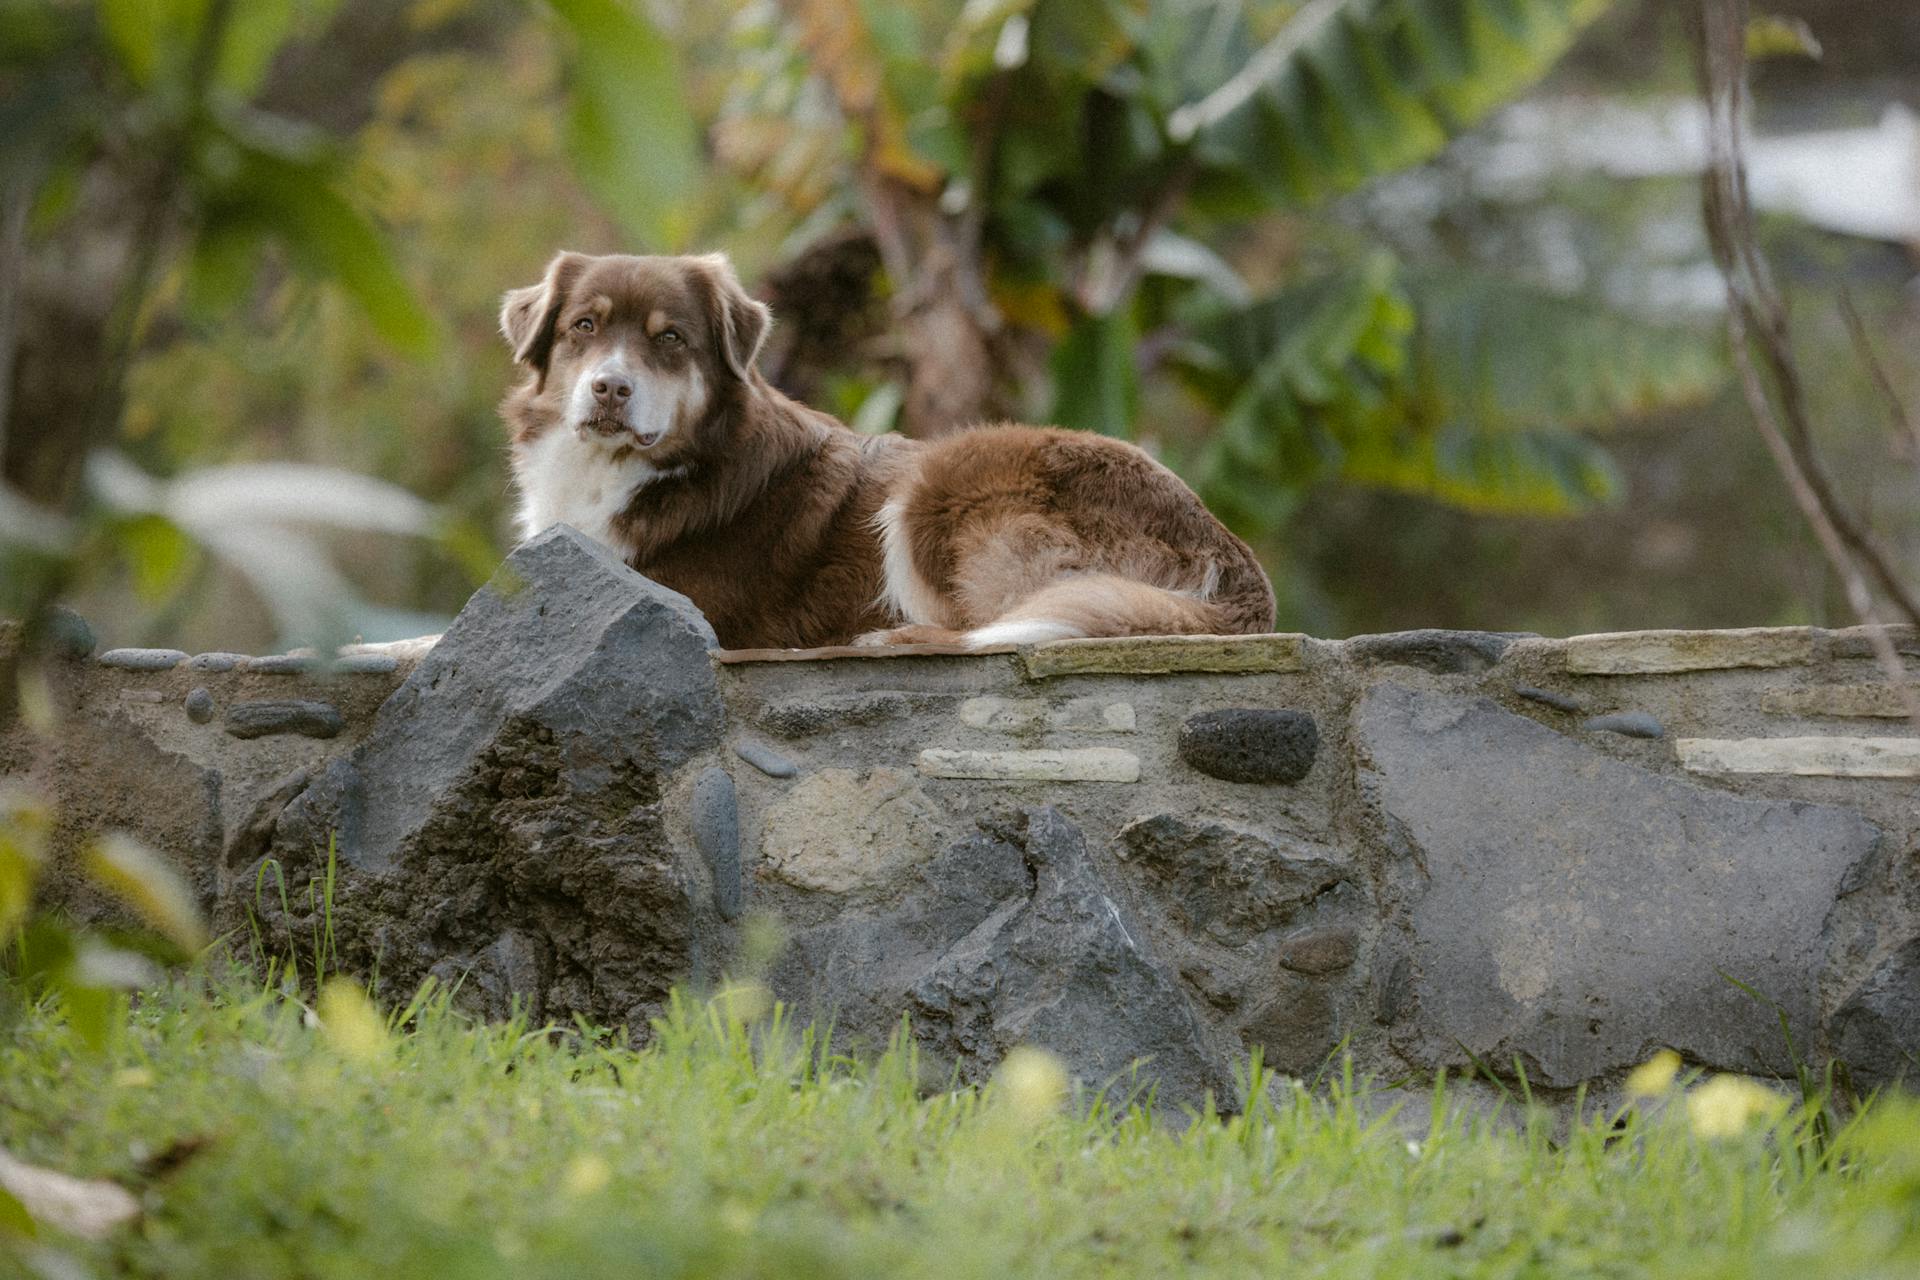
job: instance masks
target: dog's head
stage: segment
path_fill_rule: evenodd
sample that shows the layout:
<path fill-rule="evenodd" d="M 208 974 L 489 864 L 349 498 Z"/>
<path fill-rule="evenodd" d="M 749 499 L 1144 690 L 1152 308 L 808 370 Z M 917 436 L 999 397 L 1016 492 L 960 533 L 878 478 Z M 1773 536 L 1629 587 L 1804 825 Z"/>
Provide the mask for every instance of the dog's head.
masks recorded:
<path fill-rule="evenodd" d="M 689 435 L 720 397 L 734 394 L 752 382 L 752 366 L 771 323 L 768 308 L 745 295 L 726 257 L 591 256 L 563 251 L 552 261 L 541 283 L 509 291 L 504 300 L 500 325 L 517 361 L 527 366 L 532 375 L 508 403 L 521 439 L 548 430 L 569 430 L 613 448 L 638 448 L 661 462 L 691 446 Z"/>

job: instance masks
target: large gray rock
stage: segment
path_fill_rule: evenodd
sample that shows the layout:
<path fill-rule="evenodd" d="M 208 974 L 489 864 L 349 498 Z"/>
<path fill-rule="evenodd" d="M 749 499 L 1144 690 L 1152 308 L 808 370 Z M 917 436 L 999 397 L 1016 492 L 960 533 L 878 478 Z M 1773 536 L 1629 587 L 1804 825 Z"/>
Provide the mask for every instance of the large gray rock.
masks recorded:
<path fill-rule="evenodd" d="M 365 741 L 291 802 L 275 827 L 271 851 L 285 866 L 312 869 L 331 835 L 348 874 L 335 907 L 353 926 L 336 932 L 359 940 L 388 982 L 401 990 L 429 972 L 448 979 L 471 974 L 463 991 L 487 1013 L 500 1013 L 513 1001 L 559 1018 L 578 1012 L 607 1022 L 643 1022 L 674 983 L 700 974 L 699 921 L 712 919 L 712 896 L 698 855 L 678 849 L 662 823 L 661 795 L 678 769 L 719 742 L 722 712 L 707 654 L 714 635 L 689 601 L 631 571 L 604 548 L 563 525 L 518 548 L 381 709 Z"/>
<path fill-rule="evenodd" d="M 1786 1014 L 1798 1045 L 1815 1043 L 1825 951 L 1823 924 L 1851 870 L 1874 851 L 1879 829 L 1850 810 L 1799 802 L 1743 799 L 1622 763 L 1483 699 L 1417 691 L 1389 683 L 1370 688 L 1355 715 L 1362 783 L 1384 839 L 1405 861 L 1398 871 L 1415 886 L 1399 922 L 1409 937 L 1375 961 L 1377 974 L 1404 962 L 1408 991 L 1382 1003 L 1383 1015 L 1400 1019 L 1395 1042 L 1421 1065 L 1464 1064 L 1468 1053 L 1504 1070 L 1517 1056 L 1535 1080 L 1570 1086 L 1642 1059 L 1663 1044 L 1716 1068 L 1787 1073 L 1793 1066 L 1773 1008 L 1735 986 L 1740 981 Z"/>
<path fill-rule="evenodd" d="M 1081 832 L 1054 808 L 1032 809 L 1019 824 L 966 840 L 914 867 L 896 903 L 874 910 L 846 912 L 795 937 L 775 972 L 775 991 L 808 1012 L 834 1015 L 836 1029 L 872 1044 L 883 1040 L 906 1009 L 921 1046 L 968 1081 L 984 1078 L 1015 1044 L 1035 1044 L 1060 1054 L 1076 1077 L 1096 1088 L 1128 1088 L 1136 1063 L 1163 1103 L 1197 1105 L 1210 1092 L 1224 1108 L 1234 1106 L 1232 1075 L 1183 993 L 1101 883 Z"/>

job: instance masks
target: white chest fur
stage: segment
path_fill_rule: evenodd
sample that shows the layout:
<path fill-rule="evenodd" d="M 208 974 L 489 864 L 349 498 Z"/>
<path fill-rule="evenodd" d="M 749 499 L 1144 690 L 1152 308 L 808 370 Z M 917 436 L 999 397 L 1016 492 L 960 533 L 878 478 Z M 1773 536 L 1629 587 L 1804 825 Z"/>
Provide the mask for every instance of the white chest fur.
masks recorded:
<path fill-rule="evenodd" d="M 635 452 L 616 459 L 615 450 L 596 440 L 586 440 L 570 428 L 552 429 L 530 444 L 514 446 L 514 473 L 522 497 L 517 520 L 522 538 L 530 538 L 557 523 L 566 523 L 620 552 L 611 523 L 626 508 L 634 492 L 662 473 Z"/>

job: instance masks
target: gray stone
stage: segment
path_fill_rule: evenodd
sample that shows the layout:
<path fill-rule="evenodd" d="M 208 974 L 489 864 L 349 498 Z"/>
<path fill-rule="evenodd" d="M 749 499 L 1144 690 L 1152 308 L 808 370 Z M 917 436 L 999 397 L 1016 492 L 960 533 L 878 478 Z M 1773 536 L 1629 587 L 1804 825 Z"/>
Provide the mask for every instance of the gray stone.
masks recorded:
<path fill-rule="evenodd" d="M 101 665 L 116 669 L 140 672 L 155 672 L 171 670 L 188 656 L 178 649 L 132 648 L 117 648 L 102 653 L 97 660 Z"/>
<path fill-rule="evenodd" d="M 1518 636 L 1513 634 L 1422 629 L 1411 631 L 1354 637 L 1345 642 L 1345 650 L 1351 661 L 1370 666 L 1401 665 L 1441 674 L 1477 673 L 1485 671 L 1496 665 L 1505 651 Z"/>
<path fill-rule="evenodd" d="M 1029 895 L 1000 908 L 946 952 L 909 993 L 915 1028 L 923 1043 L 960 1064 L 963 1078 L 979 1079 L 1015 1044 L 1035 1044 L 1059 1054 L 1076 1077 L 1096 1089 L 1118 1079 L 1123 1090 L 1133 1064 L 1147 1059 L 1162 1103 L 1194 1105 L 1211 1093 L 1225 1110 L 1237 1107 L 1230 1071 L 1208 1039 L 1179 986 L 1144 944 L 1144 933 L 1129 927 L 1088 860 L 1084 835 L 1055 809 L 1032 810 L 1019 838 L 1033 886 Z"/>
<path fill-rule="evenodd" d="M 1589 732 L 1606 732 L 1643 739 L 1661 739 L 1664 735 L 1664 727 L 1658 719 L 1644 712 L 1626 712 L 1595 716 L 1584 721 L 1582 727 Z"/>
<path fill-rule="evenodd" d="M 1234 708 L 1205 712 L 1188 717 L 1180 729 L 1177 746 L 1181 760 L 1201 772 L 1228 782 L 1295 784 L 1308 775 L 1318 752 L 1319 736 L 1313 716 L 1299 711 L 1250 708 Z"/>
<path fill-rule="evenodd" d="M 247 671 L 258 674 L 283 675 L 298 675 L 313 672 L 320 666 L 317 656 L 306 654 L 282 654 L 251 658 L 247 664 Z"/>
<path fill-rule="evenodd" d="M 378 956 L 382 979 L 407 988 L 442 965 L 473 965 L 509 929 L 552 949 L 542 1007 L 549 1019 L 583 1016 L 643 1030 L 675 983 L 702 981 L 716 959 L 697 852 L 671 839 L 661 808 L 678 770 L 721 745 L 722 709 L 709 653 L 713 632 L 686 598 L 644 579 L 598 543 L 562 525 L 520 546 L 381 707 L 365 738 L 346 760 L 335 760 L 280 814 L 270 847 L 295 881 L 314 872 L 312 851 L 335 839 L 345 881 L 337 908 L 342 936 L 358 939 L 365 968 Z"/>
<path fill-rule="evenodd" d="M 1230 1071 L 1179 986 L 1100 880 L 1081 832 L 1053 809 L 1038 809 L 958 842 L 903 871 L 902 892 L 884 908 L 837 909 L 820 924 L 797 932 L 770 976 L 775 994 L 809 1018 L 832 1018 L 837 1042 L 870 1049 L 881 1047 L 908 1011 L 914 1036 L 942 1074 L 950 1067 L 965 1081 L 982 1081 L 1015 1044 L 1036 1044 L 1060 1055 L 1077 1078 L 1096 1088 L 1113 1084 L 1126 1093 L 1136 1061 L 1148 1060 L 1143 1082 L 1156 1082 L 1163 1106 L 1196 1105 L 1210 1092 L 1227 1108 L 1234 1104 Z"/>
<path fill-rule="evenodd" d="M 1512 690 L 1518 697 L 1550 707 L 1556 710 L 1571 714 L 1578 714 L 1584 710 L 1584 704 L 1578 699 L 1570 695 L 1526 685 L 1515 685 Z"/>
<path fill-rule="evenodd" d="M 691 820 L 696 843 L 706 861 L 712 879 L 715 908 L 723 920 L 735 921 L 742 912 L 743 897 L 737 793 L 732 777 L 719 767 L 710 767 L 700 774 L 693 791 Z"/>
<path fill-rule="evenodd" d="M 793 739 L 906 720 L 919 713 L 935 709 L 947 700 L 938 697 L 901 691 L 863 691 L 852 693 L 789 698 L 771 702 L 762 709 L 757 721 L 765 731 L 779 737 Z"/>
<path fill-rule="evenodd" d="M 961 723 L 971 728 L 1016 735 L 1045 732 L 1110 734 L 1134 732 L 1137 726 L 1134 708 L 1130 704 L 1103 698 L 1078 698 L 1056 703 L 1046 699 L 988 696 L 967 699 L 958 710 Z"/>
<path fill-rule="evenodd" d="M 1278 960 L 1283 967 L 1304 974 L 1323 975 L 1346 969 L 1353 965 L 1358 955 L 1358 937 L 1351 927 L 1314 928 L 1282 939 Z"/>
<path fill-rule="evenodd" d="M 1238 946 L 1259 932 L 1291 923 L 1309 904 L 1347 878 L 1347 871 L 1317 848 L 1300 841 L 1243 830 L 1223 823 L 1165 814 L 1136 820 L 1121 829 L 1118 837 L 1122 859 L 1145 873 L 1147 889 L 1173 919 L 1189 930 L 1224 945 Z"/>
<path fill-rule="evenodd" d="M 398 670 L 399 660 L 395 655 L 384 653 L 355 653 L 340 656 L 333 660 L 328 669 L 338 674 L 357 675 L 377 675 L 392 674 Z"/>
<path fill-rule="evenodd" d="M 208 723 L 215 714 L 215 701 L 210 692 L 204 687 L 197 687 L 189 692 L 184 699 L 184 708 L 190 720 L 198 724 Z"/>
<path fill-rule="evenodd" d="M 253 660 L 246 655 L 221 651 L 214 651 L 195 655 L 187 659 L 183 665 L 190 670 L 218 673 L 231 671 L 247 667 Z"/>
<path fill-rule="evenodd" d="M 1327 1065 L 1342 1036 L 1336 1005 L 1325 983 L 1284 971 L 1269 980 L 1262 998 L 1250 1014 L 1242 1034 L 1249 1047 L 1260 1047 L 1264 1066 L 1298 1076 L 1313 1076 Z"/>
<path fill-rule="evenodd" d="M 762 843 L 764 874 L 799 888 L 837 895 L 898 885 L 909 866 L 933 857 L 947 840 L 947 816 L 913 776 L 884 766 L 864 772 L 835 768 L 818 770 L 784 793 L 766 814 Z"/>
<path fill-rule="evenodd" d="M 789 779 L 798 775 L 798 766 L 792 761 L 764 744 L 748 739 L 744 739 L 735 743 L 734 750 L 738 757 L 765 775 L 779 779 Z"/>
<path fill-rule="evenodd" d="M 250 739 L 273 735 L 292 734 L 321 739 L 335 737 L 345 724 L 337 708 L 326 702 L 307 700 L 249 700 L 230 705 L 225 718 L 226 732 L 237 738 Z"/>
<path fill-rule="evenodd" d="M 1503 1066 L 1520 1056 L 1534 1080 L 1565 1087 L 1637 1062 L 1664 1043 L 1703 1065 L 1749 1072 L 1788 1071 L 1792 1066 L 1772 1008 L 1754 1001 L 1725 979 L 1734 977 L 1778 1003 L 1800 1044 L 1814 1043 L 1825 949 L 1822 925 L 1853 868 L 1872 853 L 1881 833 L 1856 812 L 1793 801 L 1743 799 L 1616 761 L 1488 700 L 1423 692 L 1385 683 L 1368 690 L 1355 714 L 1363 791 L 1394 843 L 1419 865 L 1404 923 L 1411 929 L 1411 1000 L 1418 1014 L 1395 1041 L 1422 1066 L 1465 1062 L 1462 1050 Z"/>
<path fill-rule="evenodd" d="M 1833 1055 L 1847 1066 L 1857 1084 L 1872 1088 L 1899 1081 L 1920 1082 L 1920 939 L 1914 939 L 1884 959 L 1842 1005 L 1834 1018 Z"/>
<path fill-rule="evenodd" d="M 97 643 L 92 628 L 80 614 L 65 606 L 55 606 L 48 611 L 45 626 L 46 641 L 50 651 L 59 656 L 78 659 L 92 655 Z"/>

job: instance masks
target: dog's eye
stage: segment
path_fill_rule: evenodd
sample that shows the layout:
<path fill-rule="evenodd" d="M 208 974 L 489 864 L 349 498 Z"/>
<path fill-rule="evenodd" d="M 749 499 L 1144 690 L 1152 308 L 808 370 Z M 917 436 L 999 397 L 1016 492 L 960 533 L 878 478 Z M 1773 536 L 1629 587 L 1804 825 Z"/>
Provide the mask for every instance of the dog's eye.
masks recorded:
<path fill-rule="evenodd" d="M 684 338 L 678 330 L 669 327 L 654 337 L 655 344 L 665 347 L 677 346 L 684 343 Z"/>
<path fill-rule="evenodd" d="M 583 316 L 574 322 L 572 327 L 577 333 L 590 334 L 595 331 L 596 325 L 593 318 Z"/>

